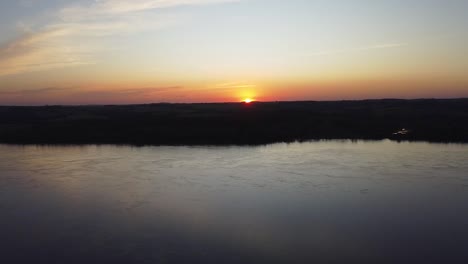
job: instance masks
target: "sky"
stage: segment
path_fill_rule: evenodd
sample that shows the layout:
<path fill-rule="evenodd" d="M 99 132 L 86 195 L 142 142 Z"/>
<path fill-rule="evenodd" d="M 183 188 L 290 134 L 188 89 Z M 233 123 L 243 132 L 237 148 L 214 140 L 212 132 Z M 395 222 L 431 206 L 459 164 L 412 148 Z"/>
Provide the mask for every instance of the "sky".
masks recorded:
<path fill-rule="evenodd" d="M 249 98 L 261 101 L 305 100 L 347 100 L 389 98 L 445 98 L 468 97 L 468 1 L 464 0 L 269 0 L 20 0 L 0 2 L 0 105 L 101 104 L 123 104 L 169 102 L 234 102 Z"/>

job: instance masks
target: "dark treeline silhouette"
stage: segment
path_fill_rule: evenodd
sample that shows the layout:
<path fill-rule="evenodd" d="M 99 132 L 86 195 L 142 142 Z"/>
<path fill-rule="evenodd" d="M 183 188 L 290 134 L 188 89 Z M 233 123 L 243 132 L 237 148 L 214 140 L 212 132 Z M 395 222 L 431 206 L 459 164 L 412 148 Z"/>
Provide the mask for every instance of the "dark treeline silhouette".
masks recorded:
<path fill-rule="evenodd" d="M 436 142 L 468 142 L 468 99 L 428 100 L 389 100 L 378 100 L 322 102 L 276 102 L 244 104 L 240 103 L 208 104 L 161 104 L 110 106 L 54 106 L 32 107 L 6 106 L 0 107 L 0 142 L 22 144 L 124 144 L 147 145 L 216 145 L 239 144 L 259 144 L 320 139 L 375 139 L 418 140 Z"/>

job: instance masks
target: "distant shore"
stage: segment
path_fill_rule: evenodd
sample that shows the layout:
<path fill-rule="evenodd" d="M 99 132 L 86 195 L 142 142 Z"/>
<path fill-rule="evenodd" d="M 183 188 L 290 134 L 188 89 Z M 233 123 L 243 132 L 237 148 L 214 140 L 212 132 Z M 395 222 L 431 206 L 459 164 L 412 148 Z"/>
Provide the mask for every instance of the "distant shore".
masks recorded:
<path fill-rule="evenodd" d="M 283 142 L 329 139 L 378 140 L 385 139 L 438 142 L 468 142 L 468 99 L 431 99 L 409 100 L 387 99 L 383 100 L 339 101 L 317 102 L 313 101 L 295 102 L 268 102 L 208 104 L 157 104 L 101 106 L 44 106 L 38 107 L 0 106 L 0 143 L 23 144 L 118 144 L 145 145 L 253 145 Z"/>

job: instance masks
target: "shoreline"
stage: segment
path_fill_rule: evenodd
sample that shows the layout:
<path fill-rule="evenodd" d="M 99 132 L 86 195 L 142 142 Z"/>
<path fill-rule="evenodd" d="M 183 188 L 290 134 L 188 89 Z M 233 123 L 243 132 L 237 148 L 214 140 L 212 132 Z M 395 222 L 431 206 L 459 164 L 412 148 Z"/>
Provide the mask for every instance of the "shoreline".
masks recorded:
<path fill-rule="evenodd" d="M 388 139 L 398 141 L 446 143 L 468 143 L 468 99 L 421 99 L 413 100 L 383 99 L 381 100 L 344 101 L 268 102 L 241 103 L 167 104 L 92 106 L 0 106 L 0 144 L 35 145 L 122 145 L 145 146 L 242 146 L 324 140 L 381 140 Z"/>

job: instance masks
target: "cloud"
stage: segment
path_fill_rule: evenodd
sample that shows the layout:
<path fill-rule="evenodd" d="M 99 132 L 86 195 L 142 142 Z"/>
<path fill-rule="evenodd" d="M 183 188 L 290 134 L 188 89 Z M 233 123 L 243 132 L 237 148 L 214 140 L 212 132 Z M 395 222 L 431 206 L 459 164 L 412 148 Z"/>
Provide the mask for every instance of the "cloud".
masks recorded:
<path fill-rule="evenodd" d="M 152 87 L 129 89 L 84 89 L 76 87 L 66 88 L 54 87 L 50 87 L 38 89 L 12 90 L 8 91 L 0 91 L 0 104 L 28 104 L 33 101 L 37 104 L 46 103 L 52 101 L 61 104 L 95 104 L 110 103 L 108 104 L 128 102 L 145 103 L 156 101 L 164 101 L 169 94 L 172 97 L 176 97 L 180 94 L 184 94 L 184 87 L 180 86 L 168 86 L 166 87 Z"/>
<path fill-rule="evenodd" d="M 92 63 L 85 60 L 84 51 L 80 51 L 79 47 L 71 45 L 56 45 L 54 42 L 68 35 L 67 30 L 58 28 L 59 29 L 47 30 L 36 33 L 27 33 L 17 39 L 0 46 L 0 76 L 35 71 L 46 70 L 55 68 L 59 68 Z"/>
<path fill-rule="evenodd" d="M 24 26 L 32 23 L 18 22 L 18 28 L 22 31 L 22 35 L 18 38 L 0 46 L 0 76 L 75 66 L 82 65 L 96 64 L 95 54 L 107 49 L 102 38 L 115 35 L 127 35 L 132 33 L 156 30 L 179 23 L 180 17 L 161 13 L 155 14 L 144 14 L 143 11 L 189 5 L 201 5 L 239 1 L 237 0 L 111 0 L 96 0 L 87 5 L 69 6 L 61 9 L 51 16 L 51 21 L 38 30 L 32 31 L 30 26 Z"/>
<path fill-rule="evenodd" d="M 255 84 L 251 84 L 238 82 L 228 82 L 226 83 L 222 83 L 215 85 L 215 88 L 218 89 L 240 89 L 251 88 L 255 88 L 256 86 Z"/>
<path fill-rule="evenodd" d="M 123 99 L 131 97 L 138 98 L 150 98 L 158 94 L 169 92 L 173 92 L 184 88 L 180 86 L 170 86 L 168 87 L 144 88 L 127 89 L 107 90 L 91 90 L 85 91 L 77 89 L 71 92 L 71 97 L 77 98 L 81 97 L 85 98 L 94 97 L 92 98 L 101 97 L 104 99 L 109 98 L 114 98 Z"/>
<path fill-rule="evenodd" d="M 107 89 L 83 90 L 79 88 L 65 88 L 49 87 L 37 89 L 12 90 L 10 91 L 0 91 L 0 95 L 28 96 L 35 95 L 51 95 L 49 94 L 65 91 L 73 93 L 75 95 L 114 95 L 120 95 L 124 96 L 133 95 L 143 96 L 155 94 L 159 93 L 170 92 L 183 89 L 183 86 L 169 86 L 167 87 L 149 87 L 145 88 L 125 89 Z"/>
<path fill-rule="evenodd" d="M 17 96 L 15 97 L 22 96 L 31 96 L 45 94 L 49 94 L 54 93 L 58 91 L 64 90 L 64 88 L 60 88 L 48 87 L 49 88 L 33 89 L 28 89 L 16 91 L 0 91 L 0 95 L 5 96 Z"/>
<path fill-rule="evenodd" d="M 387 49 L 392 48 L 397 48 L 406 46 L 410 45 L 407 43 L 388 43 L 386 44 L 382 44 L 370 46 L 365 47 L 361 47 L 361 48 L 355 50 L 365 51 L 363 50 Z"/>
<path fill-rule="evenodd" d="M 381 44 L 354 48 L 344 49 L 339 49 L 333 50 L 323 51 L 312 53 L 306 55 L 307 57 L 320 56 L 332 55 L 339 54 L 356 52 L 373 50 L 397 48 L 407 46 L 410 44 L 406 43 L 387 43 L 385 44 Z"/>
<path fill-rule="evenodd" d="M 227 2 L 236 2 L 240 0 L 96 0 L 95 2 L 87 6 L 78 5 L 65 8 L 60 11 L 60 15 L 63 20 L 87 20 L 95 18 L 97 16 L 104 16 L 121 15 L 135 12 L 139 12 L 148 10 L 174 7 L 212 4 Z"/>

